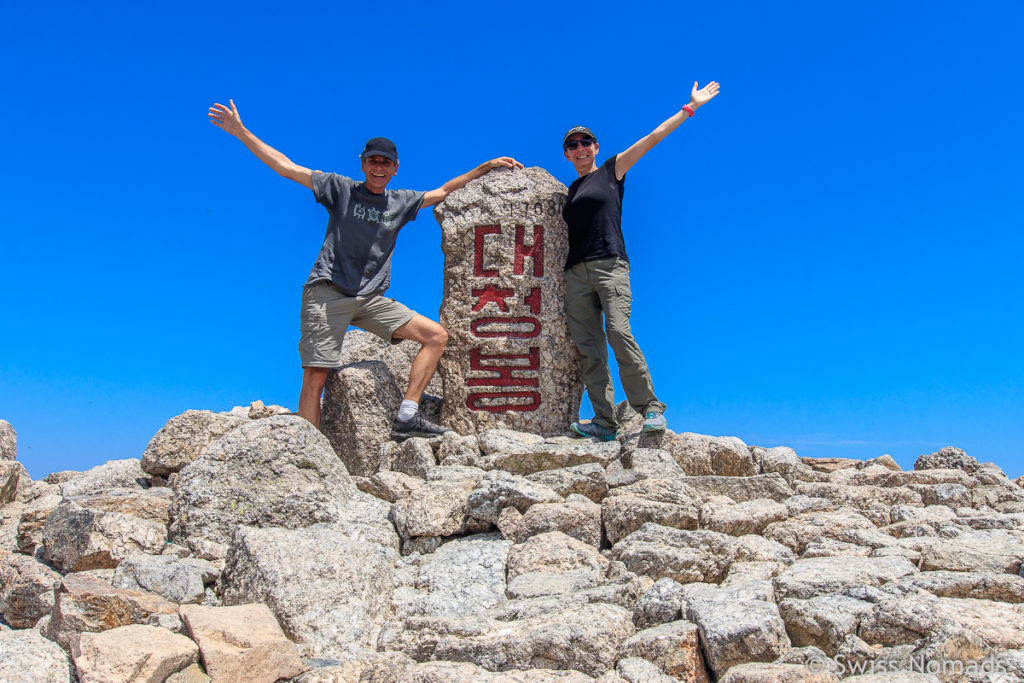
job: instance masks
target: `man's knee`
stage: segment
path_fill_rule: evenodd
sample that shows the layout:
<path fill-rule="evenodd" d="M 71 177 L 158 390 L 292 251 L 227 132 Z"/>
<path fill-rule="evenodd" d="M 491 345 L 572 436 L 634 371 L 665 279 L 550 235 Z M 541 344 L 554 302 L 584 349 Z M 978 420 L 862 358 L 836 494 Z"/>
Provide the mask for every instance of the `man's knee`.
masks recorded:
<path fill-rule="evenodd" d="M 449 335 L 446 329 L 442 326 L 440 324 L 434 323 L 426 334 L 426 338 L 423 344 L 428 346 L 432 346 L 443 349 L 446 345 L 449 339 Z"/>

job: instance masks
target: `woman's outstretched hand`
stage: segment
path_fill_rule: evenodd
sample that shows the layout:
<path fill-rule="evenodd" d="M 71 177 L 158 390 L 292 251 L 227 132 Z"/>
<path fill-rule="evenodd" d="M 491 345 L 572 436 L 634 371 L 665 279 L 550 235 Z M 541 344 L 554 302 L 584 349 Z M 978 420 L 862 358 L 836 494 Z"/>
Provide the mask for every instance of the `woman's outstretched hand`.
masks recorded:
<path fill-rule="evenodd" d="M 691 93 L 690 105 L 695 109 L 707 103 L 718 94 L 720 86 L 717 82 L 712 81 L 703 87 L 698 89 L 698 84 L 695 80 Z"/>

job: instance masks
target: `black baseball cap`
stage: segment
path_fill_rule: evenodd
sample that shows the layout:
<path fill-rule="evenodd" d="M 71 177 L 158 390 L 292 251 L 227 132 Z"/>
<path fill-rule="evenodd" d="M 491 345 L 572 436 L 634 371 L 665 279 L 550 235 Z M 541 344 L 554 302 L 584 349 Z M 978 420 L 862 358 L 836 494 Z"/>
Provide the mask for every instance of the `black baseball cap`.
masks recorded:
<path fill-rule="evenodd" d="M 394 143 L 389 139 L 382 137 L 376 137 L 367 141 L 361 156 L 364 159 L 371 156 L 383 156 L 397 163 L 398 160 L 397 149 Z"/>
<path fill-rule="evenodd" d="M 571 136 L 575 134 L 585 134 L 597 141 L 597 139 L 593 132 L 588 128 L 583 126 L 575 126 L 566 133 L 563 138 L 563 148 Z"/>

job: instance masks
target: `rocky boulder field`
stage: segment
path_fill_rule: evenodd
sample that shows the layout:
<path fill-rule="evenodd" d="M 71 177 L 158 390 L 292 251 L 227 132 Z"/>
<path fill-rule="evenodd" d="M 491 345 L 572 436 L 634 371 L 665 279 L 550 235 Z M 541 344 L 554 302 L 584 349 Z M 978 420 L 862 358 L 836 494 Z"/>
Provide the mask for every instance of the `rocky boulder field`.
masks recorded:
<path fill-rule="evenodd" d="M 260 403 L 226 412 L 188 411 L 173 418 L 154 436 L 139 459 L 115 460 L 83 472 L 57 472 L 34 482 L 17 460 L 15 430 L 0 419 L 0 681 L 100 681 L 496 682 L 821 681 L 1023 681 L 1024 672 L 1024 487 L 952 446 L 921 457 L 905 472 L 887 455 L 869 461 L 801 458 L 792 449 L 749 446 L 737 438 L 684 433 L 640 434 L 641 418 L 620 405 L 627 426 L 617 441 L 603 443 L 494 429 L 471 435 L 391 442 L 379 414 L 392 409 L 393 393 L 372 388 L 403 383 L 411 351 L 353 335 L 354 362 L 333 374 L 326 397 L 323 433 L 285 409 Z"/>

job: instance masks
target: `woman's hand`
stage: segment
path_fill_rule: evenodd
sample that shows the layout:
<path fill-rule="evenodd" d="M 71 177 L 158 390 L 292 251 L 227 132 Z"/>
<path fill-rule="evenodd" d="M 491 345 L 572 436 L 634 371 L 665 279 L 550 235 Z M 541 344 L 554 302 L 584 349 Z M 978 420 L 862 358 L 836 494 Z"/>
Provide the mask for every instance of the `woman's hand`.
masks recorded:
<path fill-rule="evenodd" d="M 702 88 L 698 89 L 698 83 L 694 82 L 691 93 L 690 106 L 695 109 L 707 103 L 717 95 L 720 87 L 717 82 L 712 81 Z"/>

